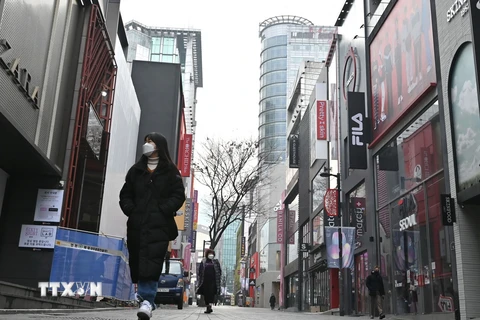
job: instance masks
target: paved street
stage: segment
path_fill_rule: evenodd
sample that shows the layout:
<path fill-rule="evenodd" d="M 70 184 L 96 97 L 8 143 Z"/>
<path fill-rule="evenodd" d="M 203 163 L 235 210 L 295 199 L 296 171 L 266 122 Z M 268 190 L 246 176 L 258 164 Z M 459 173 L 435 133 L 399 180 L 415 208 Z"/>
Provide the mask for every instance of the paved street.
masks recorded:
<path fill-rule="evenodd" d="M 292 319 L 299 320 L 319 319 L 324 320 L 339 320 L 339 316 L 324 315 L 304 313 L 298 313 L 275 311 L 269 309 L 251 308 L 245 308 L 225 306 L 214 307 L 214 312 L 208 315 L 203 313 L 205 309 L 194 306 L 191 306 L 182 310 L 166 307 L 155 311 L 151 320 L 192 320 L 196 319 L 207 320 L 251 320 L 255 319 L 270 320 L 288 320 Z M 106 311 L 75 313 L 66 313 L 58 312 L 45 314 L 16 314 L 0 315 L 0 319 L 11 320 L 53 319 L 60 319 L 64 320 L 68 319 L 77 320 L 133 320 L 137 319 L 136 315 L 137 309 L 130 310 Z M 360 317 L 356 319 L 363 320 L 370 319 L 366 317 Z"/>

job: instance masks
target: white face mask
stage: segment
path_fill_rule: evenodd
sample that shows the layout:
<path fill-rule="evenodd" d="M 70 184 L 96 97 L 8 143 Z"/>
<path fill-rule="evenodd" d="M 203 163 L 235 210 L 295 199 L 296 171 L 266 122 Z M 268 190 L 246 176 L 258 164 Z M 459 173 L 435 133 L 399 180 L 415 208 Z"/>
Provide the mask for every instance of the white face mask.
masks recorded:
<path fill-rule="evenodd" d="M 155 144 L 152 142 L 150 143 L 145 143 L 142 148 L 143 150 L 143 154 L 148 157 L 151 155 L 152 155 L 156 148 Z"/>
<path fill-rule="evenodd" d="M 208 257 L 210 260 L 213 260 L 215 256 L 213 254 L 209 254 Z"/>

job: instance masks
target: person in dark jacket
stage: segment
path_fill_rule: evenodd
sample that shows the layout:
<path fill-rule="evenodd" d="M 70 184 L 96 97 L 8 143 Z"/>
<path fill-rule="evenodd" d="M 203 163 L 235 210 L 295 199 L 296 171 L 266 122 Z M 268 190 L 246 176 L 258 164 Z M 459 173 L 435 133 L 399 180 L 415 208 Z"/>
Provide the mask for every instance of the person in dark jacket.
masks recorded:
<path fill-rule="evenodd" d="M 271 310 L 275 310 L 274 309 L 276 303 L 276 299 L 274 294 L 272 292 L 269 302 L 270 302 Z"/>
<path fill-rule="evenodd" d="M 138 288 L 137 297 L 140 304 L 140 308 L 137 315 L 140 320 L 147 320 L 151 318 L 155 305 L 154 299 L 156 294 L 160 277 L 170 241 L 174 240 L 178 235 L 178 231 L 174 217 L 177 211 L 185 201 L 185 190 L 181 176 L 178 169 L 171 159 L 165 137 L 158 133 L 154 132 L 147 135 L 144 140 L 143 154 L 140 160 L 130 168 L 126 176 L 125 183 L 120 193 L 120 206 L 124 214 L 128 217 L 127 224 L 127 246 L 129 253 L 129 263 L 132 281 Z"/>
<path fill-rule="evenodd" d="M 212 308 L 212 304 L 214 303 L 215 296 L 220 294 L 221 284 L 221 277 L 222 273 L 220 264 L 218 260 L 219 259 L 215 259 L 215 253 L 212 249 L 207 249 L 205 253 L 205 257 L 200 263 L 197 275 L 198 279 L 197 294 L 204 296 L 206 307 L 205 313 L 209 314 L 213 312 Z"/>
<path fill-rule="evenodd" d="M 370 299 L 371 297 L 370 311 L 371 315 L 371 319 L 374 319 L 375 315 L 376 308 L 378 308 L 379 316 L 380 320 L 381 319 L 385 318 L 383 311 L 382 303 L 384 298 L 385 292 L 384 287 L 383 280 L 380 274 L 379 268 L 380 267 L 376 266 L 370 275 L 366 278 L 366 285 L 369 291 Z"/>

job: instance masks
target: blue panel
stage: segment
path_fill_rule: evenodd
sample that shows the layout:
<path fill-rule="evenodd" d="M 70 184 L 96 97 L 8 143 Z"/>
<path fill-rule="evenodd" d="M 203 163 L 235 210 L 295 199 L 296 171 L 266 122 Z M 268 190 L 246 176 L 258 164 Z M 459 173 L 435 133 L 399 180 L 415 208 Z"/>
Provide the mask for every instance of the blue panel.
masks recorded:
<path fill-rule="evenodd" d="M 130 275 L 130 270 L 128 264 L 128 252 L 124 243 L 123 239 L 110 238 L 103 236 L 59 228 L 57 232 L 56 241 L 52 266 L 50 277 L 50 282 L 72 282 L 79 283 L 102 282 L 102 294 L 106 297 L 114 297 L 121 300 L 129 300 L 132 295 L 132 285 Z M 72 288 L 73 291 L 79 287 L 76 283 Z"/>

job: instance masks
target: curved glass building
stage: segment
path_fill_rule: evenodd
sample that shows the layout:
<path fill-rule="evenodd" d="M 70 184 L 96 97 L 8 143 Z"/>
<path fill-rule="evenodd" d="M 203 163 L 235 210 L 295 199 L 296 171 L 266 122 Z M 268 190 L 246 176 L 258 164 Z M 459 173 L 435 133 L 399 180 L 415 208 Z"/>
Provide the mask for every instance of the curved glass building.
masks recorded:
<path fill-rule="evenodd" d="M 291 26 L 299 25 L 304 26 L 313 26 L 312 22 L 306 19 L 295 16 L 286 15 L 270 18 L 260 23 L 260 30 L 259 35 L 261 39 L 260 89 L 259 116 L 259 134 L 260 154 L 268 153 L 267 158 L 269 162 L 283 162 L 286 158 L 286 107 L 288 91 L 287 90 L 287 83 L 291 75 L 289 75 L 288 51 L 288 34 Z M 293 77 L 297 76 L 295 71 Z"/>

